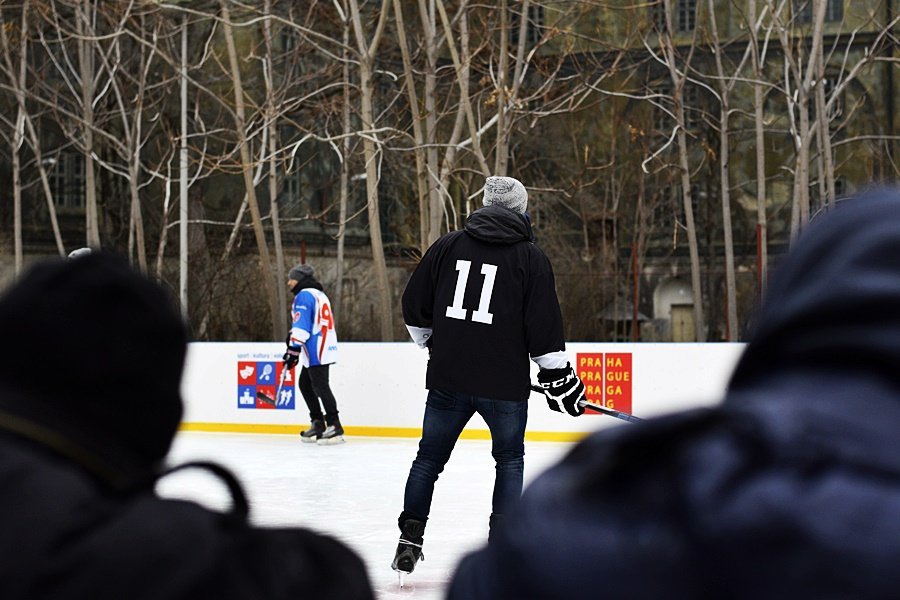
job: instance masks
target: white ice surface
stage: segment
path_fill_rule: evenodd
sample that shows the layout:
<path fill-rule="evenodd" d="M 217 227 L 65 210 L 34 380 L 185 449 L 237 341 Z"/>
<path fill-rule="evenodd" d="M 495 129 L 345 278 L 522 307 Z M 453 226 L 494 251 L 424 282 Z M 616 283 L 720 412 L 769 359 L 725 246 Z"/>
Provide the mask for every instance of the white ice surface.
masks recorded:
<path fill-rule="evenodd" d="M 486 543 L 495 468 L 488 441 L 460 440 L 436 486 L 423 549 L 425 556 L 400 589 L 397 576 L 390 568 L 399 533 L 396 520 L 402 508 L 405 480 L 417 449 L 418 439 L 348 437 L 345 445 L 325 446 L 301 443 L 296 436 L 183 432 L 178 435 L 168 462 L 175 464 L 191 460 L 212 460 L 231 468 L 243 482 L 251 503 L 251 518 L 256 524 L 302 526 L 335 536 L 362 555 L 378 599 L 411 598 L 418 600 L 442 600 L 456 564 L 465 553 Z M 219 511 L 228 505 L 226 488 L 209 474 L 186 470 L 167 477 L 156 488 L 162 496 L 191 499 Z M 526 442 L 525 484 L 571 449 L 571 443 Z"/>

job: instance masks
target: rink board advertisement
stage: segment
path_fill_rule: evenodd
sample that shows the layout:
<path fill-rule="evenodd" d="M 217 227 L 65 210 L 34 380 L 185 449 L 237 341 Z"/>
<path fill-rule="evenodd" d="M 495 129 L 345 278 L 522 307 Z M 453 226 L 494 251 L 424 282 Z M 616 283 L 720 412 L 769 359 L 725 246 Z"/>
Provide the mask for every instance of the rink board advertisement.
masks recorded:
<path fill-rule="evenodd" d="M 242 409 L 262 409 L 295 410 L 295 392 L 294 369 L 285 369 L 282 361 L 264 360 L 252 360 L 250 353 L 239 354 L 236 366 L 237 382 L 237 408 Z"/>
<path fill-rule="evenodd" d="M 644 418 L 717 403 L 723 396 L 730 375 L 743 349 L 743 344 L 623 344 L 579 343 L 566 345 L 570 359 L 585 384 L 589 401 Z M 184 429 L 192 430 L 296 434 L 309 424 L 309 416 L 295 383 L 303 367 L 284 373 L 282 359 L 284 343 L 192 343 L 189 347 L 182 390 L 185 401 Z M 330 381 L 347 435 L 414 437 L 420 436 L 426 393 L 424 386 L 428 354 L 412 343 L 375 343 L 347 342 L 340 345 L 338 362 L 330 367 Z M 533 393 L 529 400 L 527 438 L 537 440 L 571 440 L 598 428 L 623 424 L 621 420 L 589 412 L 579 419 L 550 410 L 541 394 Z M 464 437 L 488 439 L 486 424 L 477 414 L 468 424 Z M 532 365 L 532 381 L 536 381 L 537 366 Z M 278 390 L 282 376 L 285 384 Z"/>
<path fill-rule="evenodd" d="M 627 413 L 632 413 L 632 396 L 631 392 L 632 370 L 632 353 L 619 352 L 611 353 L 578 353 L 576 355 L 576 370 L 585 387 L 585 394 L 588 401 L 600 405 Z M 589 411 L 585 414 L 602 416 L 598 413 Z"/>

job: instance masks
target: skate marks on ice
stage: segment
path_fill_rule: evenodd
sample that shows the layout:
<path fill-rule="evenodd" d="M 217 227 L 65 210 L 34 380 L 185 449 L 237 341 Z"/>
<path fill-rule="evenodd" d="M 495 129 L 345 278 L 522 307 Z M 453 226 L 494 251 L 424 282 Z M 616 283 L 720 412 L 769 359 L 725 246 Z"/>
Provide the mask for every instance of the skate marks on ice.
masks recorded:
<path fill-rule="evenodd" d="M 231 468 L 244 484 L 251 504 L 251 521 L 264 526 L 289 525 L 305 527 L 334 536 L 358 552 L 366 564 L 377 599 L 412 598 L 419 600 L 442 600 L 457 563 L 467 553 L 486 543 L 494 473 L 489 441 L 460 440 L 437 484 L 423 546 L 426 560 L 420 561 L 401 587 L 391 565 L 399 535 L 396 519 L 401 511 L 406 478 L 417 449 L 418 439 L 348 437 L 346 444 L 325 447 L 300 443 L 299 436 L 181 432 L 176 438 L 168 463 L 176 464 L 191 460 L 211 460 Z M 231 502 L 223 485 L 202 472 L 182 471 L 162 480 L 157 487 L 159 495 L 192 500 L 218 510 L 228 510 Z M 526 442 L 525 484 L 572 448 L 570 443 Z"/>
<path fill-rule="evenodd" d="M 445 578 L 438 580 L 419 580 L 414 577 L 407 576 L 402 587 L 398 584 L 397 578 L 394 577 L 393 586 L 379 587 L 374 585 L 377 598 L 381 599 L 400 598 L 413 598 L 417 599 L 426 598 L 443 598 L 450 580 L 451 575 L 449 572 Z"/>

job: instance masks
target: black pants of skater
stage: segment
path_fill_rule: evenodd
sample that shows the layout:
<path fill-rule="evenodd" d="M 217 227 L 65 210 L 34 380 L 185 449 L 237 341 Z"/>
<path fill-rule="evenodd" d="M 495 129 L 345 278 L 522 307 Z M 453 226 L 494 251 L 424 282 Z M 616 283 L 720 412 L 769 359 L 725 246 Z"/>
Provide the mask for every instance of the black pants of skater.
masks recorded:
<path fill-rule="evenodd" d="M 332 424 L 337 417 L 338 411 L 335 398 L 330 388 L 329 379 L 329 365 L 303 367 L 298 380 L 298 386 L 308 408 L 312 420 L 323 419 L 322 407 L 324 410 L 324 417 L 327 424 Z"/>

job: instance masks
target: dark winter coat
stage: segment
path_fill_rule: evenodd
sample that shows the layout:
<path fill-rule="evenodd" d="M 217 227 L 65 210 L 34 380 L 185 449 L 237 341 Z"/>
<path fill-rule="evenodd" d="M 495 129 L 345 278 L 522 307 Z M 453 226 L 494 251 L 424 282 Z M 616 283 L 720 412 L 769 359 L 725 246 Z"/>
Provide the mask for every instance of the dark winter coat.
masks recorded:
<path fill-rule="evenodd" d="M 132 600 L 265 599 L 328 598 L 369 599 L 374 597 L 361 559 L 340 542 L 301 528 L 265 529 L 249 525 L 240 510 L 227 514 L 215 513 L 192 502 L 159 498 L 148 488 L 123 493 L 114 491 L 91 475 L 75 461 L 14 435 L 0 433 L 0 527 L 4 541 L 0 553 L 0 596 L 6 600 L 46 600 L 115 598 Z"/>
<path fill-rule="evenodd" d="M 518 401 L 526 400 L 530 392 L 529 358 L 564 350 L 563 326 L 551 265 L 545 254 L 533 243 L 533 234 L 527 217 L 502 206 L 492 205 L 473 212 L 468 219 L 464 230 L 446 234 L 429 248 L 407 284 L 402 301 L 404 321 L 409 326 L 433 329 L 426 383 L 427 388 L 468 394 L 495 399 Z"/>
<path fill-rule="evenodd" d="M 356 554 L 336 540 L 298 528 L 264 529 L 248 524 L 246 500 L 237 481 L 222 467 L 208 466 L 224 479 L 234 498 L 234 507 L 223 515 L 187 501 L 161 499 L 153 489 L 183 413 L 179 389 L 188 336 L 179 311 L 163 288 L 133 270 L 119 257 L 96 252 L 67 261 L 46 261 L 35 266 L 0 298 L 0 549 L 0 596 L 5 600 L 125 598 L 130 600 L 327 598 L 368 599 L 373 596 L 364 565 Z"/>
<path fill-rule="evenodd" d="M 733 376 L 723 406 L 594 433 L 528 488 L 519 507 L 506 519 L 509 524 L 489 547 L 464 559 L 452 583 L 451 599 L 506 598 L 578 598 L 883 599 L 900 597 L 900 272 L 900 192 L 882 192 L 847 201 L 812 225 L 775 274 L 749 344 Z"/>

